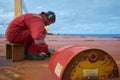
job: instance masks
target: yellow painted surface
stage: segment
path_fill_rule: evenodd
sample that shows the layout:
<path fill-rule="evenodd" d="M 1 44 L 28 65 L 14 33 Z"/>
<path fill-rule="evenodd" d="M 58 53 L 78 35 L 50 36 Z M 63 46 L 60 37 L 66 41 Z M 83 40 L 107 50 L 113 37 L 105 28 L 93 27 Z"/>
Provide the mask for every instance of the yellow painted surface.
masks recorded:
<path fill-rule="evenodd" d="M 107 77 L 109 73 L 113 71 L 111 70 L 114 70 L 116 65 L 115 64 L 113 60 L 108 56 L 106 54 L 105 59 L 106 60 L 102 61 L 101 60 L 94 62 L 96 63 L 91 63 L 88 59 L 83 61 L 80 61 L 78 65 L 76 66 L 74 70 L 71 74 L 71 80 L 77 80 L 75 79 L 79 77 L 81 80 L 83 78 L 85 74 L 88 75 L 87 70 L 89 71 L 91 71 L 89 70 L 94 71 L 89 74 L 92 75 L 98 75 L 99 77 L 99 79 L 101 79 L 105 77 L 106 75 Z M 85 71 L 86 69 L 86 73 L 84 73 Z"/>
<path fill-rule="evenodd" d="M 22 13 L 22 0 L 14 0 L 14 17 L 20 16 Z"/>

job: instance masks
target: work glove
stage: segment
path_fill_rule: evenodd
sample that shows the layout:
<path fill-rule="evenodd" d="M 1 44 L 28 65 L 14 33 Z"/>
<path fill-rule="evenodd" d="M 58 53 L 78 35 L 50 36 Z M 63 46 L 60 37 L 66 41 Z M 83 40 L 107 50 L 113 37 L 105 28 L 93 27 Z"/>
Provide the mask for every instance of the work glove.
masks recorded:
<path fill-rule="evenodd" d="M 44 56 L 45 57 L 50 57 L 51 55 L 52 54 L 48 51 L 46 52 L 41 52 L 40 54 Z"/>

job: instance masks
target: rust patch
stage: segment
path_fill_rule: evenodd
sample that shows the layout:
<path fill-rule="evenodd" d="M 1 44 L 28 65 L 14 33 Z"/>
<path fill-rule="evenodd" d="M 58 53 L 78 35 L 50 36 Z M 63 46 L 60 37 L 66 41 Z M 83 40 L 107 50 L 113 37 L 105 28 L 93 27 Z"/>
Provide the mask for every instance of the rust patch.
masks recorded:
<path fill-rule="evenodd" d="M 104 61 L 106 57 L 107 54 L 103 51 L 95 49 L 96 50 L 87 50 L 80 53 L 75 56 L 69 63 L 65 69 L 63 74 L 62 75 L 62 79 L 60 80 L 72 80 L 71 77 L 72 76 L 74 75 L 70 73 L 73 73 L 71 72 L 75 73 L 76 72 L 75 69 L 76 67 L 79 63 L 80 62 L 84 61 L 88 59 L 89 60 L 91 53 L 98 53 L 94 56 L 97 56 L 94 62 L 99 61 Z M 111 73 L 105 73 L 110 75 L 109 76 L 105 76 L 103 79 L 107 78 L 106 79 L 110 78 L 108 79 L 117 78 L 119 77 L 119 74 L 118 69 L 114 69 Z M 80 76 L 76 77 L 76 79 L 74 80 L 83 80 L 83 78 L 81 79 L 78 77 Z M 112 59 L 111 56 L 109 59 L 113 60 Z M 91 80 L 95 79 L 93 78 L 91 79 L 89 80 Z M 94 63 L 90 61 L 90 62 L 94 64 Z M 78 66 L 81 67 L 81 65 Z"/>
<path fill-rule="evenodd" d="M 17 69 L 7 68 L 3 68 L 1 69 L 0 70 L 0 80 L 5 80 L 3 79 L 8 80 L 23 80 L 23 74 L 16 70 Z"/>

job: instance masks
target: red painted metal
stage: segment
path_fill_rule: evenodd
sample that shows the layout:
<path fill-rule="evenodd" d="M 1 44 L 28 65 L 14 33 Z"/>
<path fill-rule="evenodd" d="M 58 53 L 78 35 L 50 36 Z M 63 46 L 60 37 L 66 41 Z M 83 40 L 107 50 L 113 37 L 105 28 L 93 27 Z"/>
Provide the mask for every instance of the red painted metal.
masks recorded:
<path fill-rule="evenodd" d="M 67 65 L 74 56 L 78 54 L 78 53 L 87 49 L 89 49 L 87 47 L 83 47 L 72 45 L 68 45 L 70 46 L 66 46 L 58 50 L 53 56 L 50 61 L 49 66 L 50 71 L 55 75 L 56 80 L 61 80 L 62 76 L 63 73 Z M 58 72 L 57 70 L 58 67 Z"/>

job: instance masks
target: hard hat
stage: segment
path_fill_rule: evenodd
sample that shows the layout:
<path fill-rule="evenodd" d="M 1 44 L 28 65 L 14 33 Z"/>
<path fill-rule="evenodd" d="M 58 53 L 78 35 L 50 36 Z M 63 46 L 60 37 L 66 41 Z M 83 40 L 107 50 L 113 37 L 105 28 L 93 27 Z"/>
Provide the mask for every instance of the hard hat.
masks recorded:
<path fill-rule="evenodd" d="M 47 16 L 47 19 L 53 23 L 55 22 L 56 18 L 55 13 L 51 11 L 47 11 L 49 12 L 41 12 Z"/>

